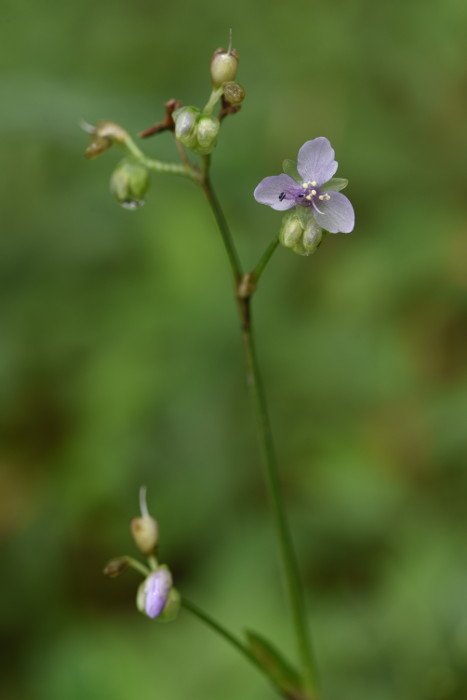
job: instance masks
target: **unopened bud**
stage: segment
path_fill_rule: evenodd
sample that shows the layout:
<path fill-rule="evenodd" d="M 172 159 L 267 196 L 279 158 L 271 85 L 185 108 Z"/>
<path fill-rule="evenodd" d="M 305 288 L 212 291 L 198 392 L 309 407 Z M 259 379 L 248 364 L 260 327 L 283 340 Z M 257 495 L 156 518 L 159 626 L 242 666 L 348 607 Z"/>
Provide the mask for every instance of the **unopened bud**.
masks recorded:
<path fill-rule="evenodd" d="M 115 578 L 122 574 L 128 567 L 128 562 L 126 557 L 119 557 L 108 562 L 103 571 L 104 575 L 110 578 Z"/>
<path fill-rule="evenodd" d="M 212 151 L 216 143 L 220 125 L 219 120 L 215 117 L 201 112 L 195 107 L 183 107 L 175 111 L 172 116 L 175 123 L 175 134 L 177 139 L 185 146 L 194 152 L 200 155 L 207 155 Z"/>
<path fill-rule="evenodd" d="M 149 515 L 146 515 L 141 517 L 136 517 L 131 520 L 130 527 L 133 538 L 139 550 L 146 556 L 153 554 L 157 545 L 159 537 L 159 528 L 156 520 Z"/>
<path fill-rule="evenodd" d="M 117 200 L 124 208 L 131 209 L 136 209 L 144 204 L 144 197 L 147 191 L 149 184 L 149 174 L 147 168 L 139 163 L 124 158 L 117 167 L 111 176 L 110 187 L 111 192 Z"/>
<path fill-rule="evenodd" d="M 159 537 L 159 529 L 157 521 L 150 515 L 147 507 L 146 496 L 146 486 L 140 488 L 139 496 L 141 516 L 133 518 L 130 523 L 131 532 L 136 545 L 145 556 L 150 556 L 154 553 L 158 543 Z"/>
<path fill-rule="evenodd" d="M 196 122 L 200 114 L 200 110 L 198 108 L 190 106 L 191 107 L 182 107 L 174 111 L 172 117 L 175 124 L 175 133 L 176 137 L 181 143 L 189 148 L 196 144 Z"/>
<path fill-rule="evenodd" d="M 286 247 L 292 249 L 295 253 L 306 256 L 314 252 L 321 242 L 322 238 L 322 230 L 308 210 L 298 207 L 287 211 L 282 220 L 282 224 L 279 234 L 279 241 Z"/>
<path fill-rule="evenodd" d="M 234 49 L 227 50 L 220 48 L 214 52 L 211 61 L 211 73 L 212 83 L 214 88 L 220 87 L 224 83 L 230 81 L 234 81 L 236 76 L 238 64 L 238 52 Z"/>
<path fill-rule="evenodd" d="M 216 143 L 220 126 L 219 121 L 216 117 L 208 115 L 204 116 L 202 114 L 197 123 L 197 148 L 194 150 L 201 155 L 206 155 L 212 151 Z"/>
<path fill-rule="evenodd" d="M 244 100 L 245 96 L 245 90 L 239 83 L 232 81 L 223 84 L 223 93 L 225 98 L 229 103 L 234 104 L 239 104 Z"/>
<path fill-rule="evenodd" d="M 166 566 L 160 566 L 146 578 L 144 582 L 139 586 L 137 594 L 136 602 L 138 610 L 153 619 L 159 616 L 162 612 L 168 600 L 170 592 L 172 588 L 172 577 L 170 572 Z"/>

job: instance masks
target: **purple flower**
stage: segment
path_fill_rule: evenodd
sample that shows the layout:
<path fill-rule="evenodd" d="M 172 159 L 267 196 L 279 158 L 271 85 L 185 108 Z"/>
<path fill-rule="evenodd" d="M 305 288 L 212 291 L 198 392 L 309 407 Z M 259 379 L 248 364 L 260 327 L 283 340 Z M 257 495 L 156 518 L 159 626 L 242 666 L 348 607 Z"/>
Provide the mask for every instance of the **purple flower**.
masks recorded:
<path fill-rule="evenodd" d="M 284 211 L 298 206 L 307 209 L 319 226 L 330 233 L 351 232 L 354 227 L 355 217 L 353 208 L 349 200 L 338 191 L 346 187 L 347 181 L 339 178 L 333 178 L 338 165 L 334 158 L 335 154 L 328 139 L 324 137 L 318 137 L 305 143 L 299 150 L 296 170 L 292 161 L 284 161 L 284 169 L 290 173 L 267 177 L 261 181 L 254 191 L 254 196 L 256 200 L 277 210 Z"/>
<path fill-rule="evenodd" d="M 172 577 L 170 572 L 165 566 L 161 566 L 148 576 L 143 585 L 144 611 L 148 617 L 155 618 L 160 615 L 168 599 L 170 591 L 172 587 Z"/>

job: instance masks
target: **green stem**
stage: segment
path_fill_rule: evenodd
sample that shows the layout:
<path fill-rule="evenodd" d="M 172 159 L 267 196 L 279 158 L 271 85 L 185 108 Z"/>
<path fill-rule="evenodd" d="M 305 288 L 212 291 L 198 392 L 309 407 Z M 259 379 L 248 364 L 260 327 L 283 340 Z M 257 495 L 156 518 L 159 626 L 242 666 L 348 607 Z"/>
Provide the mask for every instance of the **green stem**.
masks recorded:
<path fill-rule="evenodd" d="M 252 282 L 256 285 L 270 259 L 277 248 L 279 244 L 279 238 L 275 237 L 271 242 L 263 254 L 256 266 L 253 270 L 251 274 Z"/>
<path fill-rule="evenodd" d="M 121 147 L 133 158 L 152 171 L 183 176 L 199 182 L 200 180 L 200 174 L 198 170 L 189 163 L 184 164 L 165 162 L 150 158 L 145 155 L 133 140 L 129 134 L 125 132 L 125 138 L 120 143 Z"/>
<path fill-rule="evenodd" d="M 128 565 L 130 567 L 142 574 L 144 578 L 150 575 L 151 571 L 149 568 L 142 564 L 137 560 L 130 556 L 126 556 L 122 558 L 124 558 Z"/>
<path fill-rule="evenodd" d="M 223 87 L 213 88 L 211 94 L 207 103 L 203 109 L 203 113 L 211 115 L 216 104 L 221 97 L 223 93 Z"/>
<path fill-rule="evenodd" d="M 278 238 L 271 242 L 254 271 L 249 275 L 242 276 L 241 265 L 226 220 L 209 179 L 209 157 L 205 157 L 203 164 L 201 184 L 213 211 L 227 251 L 236 284 L 236 296 L 241 322 L 243 341 L 247 365 L 247 382 L 254 401 L 257 420 L 259 439 L 262 451 L 265 474 L 273 517 L 279 544 L 283 572 L 303 675 L 304 687 L 310 699 L 315 700 L 317 696 L 315 665 L 306 619 L 306 612 L 303 591 L 282 497 L 278 474 L 278 470 L 265 394 L 252 332 L 251 309 L 251 299 L 255 286 L 265 267 L 278 245 Z"/>
<path fill-rule="evenodd" d="M 139 159 L 141 163 L 151 170 L 159 172 L 187 177 L 195 181 L 199 182 L 200 176 L 197 170 L 190 165 L 187 165 L 175 163 L 169 163 L 160 161 L 143 156 L 143 157 Z"/>
<path fill-rule="evenodd" d="M 228 630 L 197 606 L 183 597 L 181 601 L 182 606 L 207 625 L 214 631 L 221 636 L 230 644 L 235 648 L 253 665 L 263 673 L 263 669 L 246 645 L 244 644 Z"/>
<path fill-rule="evenodd" d="M 239 257 L 234 244 L 227 221 L 212 187 L 209 175 L 210 156 L 204 156 L 202 162 L 202 174 L 201 185 L 210 205 L 214 215 L 223 240 L 224 244 L 229 260 L 236 285 L 239 285 L 242 275 L 242 269 Z"/>
<path fill-rule="evenodd" d="M 242 330 L 243 340 L 247 363 L 247 383 L 253 396 L 267 484 L 272 512 L 280 549 L 283 571 L 301 664 L 305 689 L 311 699 L 317 697 L 315 666 L 307 623 L 305 603 L 299 571 L 284 507 L 278 474 L 278 469 L 263 383 L 258 362 L 251 324 L 251 316 L 248 308 L 247 321 Z"/>

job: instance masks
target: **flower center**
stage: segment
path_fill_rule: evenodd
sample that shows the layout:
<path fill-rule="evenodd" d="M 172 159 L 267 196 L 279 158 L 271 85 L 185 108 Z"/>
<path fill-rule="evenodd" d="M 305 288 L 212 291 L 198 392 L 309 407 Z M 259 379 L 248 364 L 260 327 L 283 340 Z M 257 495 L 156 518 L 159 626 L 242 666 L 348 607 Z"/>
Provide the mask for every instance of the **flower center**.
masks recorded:
<path fill-rule="evenodd" d="M 318 212 L 322 214 L 323 213 L 318 207 L 319 202 L 327 201 L 330 199 L 330 195 L 326 193 L 321 193 L 316 181 L 308 181 L 302 183 L 302 191 L 296 194 L 297 203 L 305 207 L 313 207 Z"/>

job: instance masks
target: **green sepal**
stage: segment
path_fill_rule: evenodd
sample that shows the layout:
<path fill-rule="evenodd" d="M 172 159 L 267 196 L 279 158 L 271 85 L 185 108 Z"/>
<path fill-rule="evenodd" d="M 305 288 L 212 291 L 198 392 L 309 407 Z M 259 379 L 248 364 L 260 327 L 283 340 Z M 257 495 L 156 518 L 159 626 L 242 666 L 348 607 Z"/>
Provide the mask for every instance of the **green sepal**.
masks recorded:
<path fill-rule="evenodd" d="M 344 178 L 333 178 L 319 188 L 322 191 L 340 191 L 344 189 L 348 184 L 348 180 Z"/>
<path fill-rule="evenodd" d="M 302 179 L 299 174 L 297 168 L 297 162 L 290 159 L 285 159 L 282 164 L 283 172 L 288 175 L 294 179 L 298 182 L 302 182 Z"/>
<path fill-rule="evenodd" d="M 168 622 L 173 621 L 177 617 L 179 610 L 181 606 L 181 597 L 179 592 L 175 588 L 171 588 L 168 597 L 167 601 L 161 613 L 156 619 L 161 622 Z"/>
<path fill-rule="evenodd" d="M 301 678 L 299 674 L 268 641 L 261 636 L 248 630 L 246 634 L 251 653 L 275 686 L 284 696 L 290 700 L 307 700 L 303 690 Z"/>

